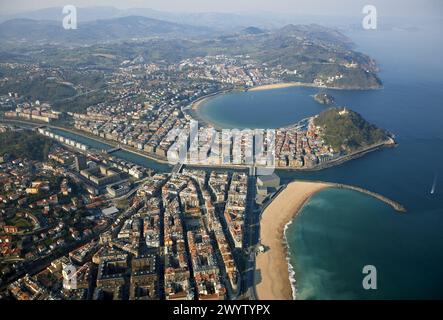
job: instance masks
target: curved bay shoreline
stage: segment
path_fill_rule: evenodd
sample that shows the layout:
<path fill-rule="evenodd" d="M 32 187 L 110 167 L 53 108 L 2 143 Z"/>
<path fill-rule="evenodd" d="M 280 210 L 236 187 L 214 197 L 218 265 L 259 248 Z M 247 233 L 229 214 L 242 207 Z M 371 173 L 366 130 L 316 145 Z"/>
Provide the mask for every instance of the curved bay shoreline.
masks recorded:
<path fill-rule="evenodd" d="M 281 83 L 267 84 L 259 85 L 251 87 L 238 88 L 226 89 L 214 92 L 207 95 L 203 96 L 192 102 L 187 106 L 182 109 L 182 111 L 185 111 L 192 117 L 205 125 L 209 125 L 218 130 L 224 129 L 221 126 L 202 117 L 198 110 L 209 100 L 218 96 L 229 93 L 234 92 L 252 92 L 267 91 L 286 88 L 295 87 L 316 88 L 320 89 L 337 90 L 379 90 L 383 88 L 382 84 L 378 87 L 351 87 L 347 88 L 330 86 L 320 86 L 316 84 L 312 83 L 298 82 L 279 82 Z"/>
<path fill-rule="evenodd" d="M 296 295 L 295 288 L 291 280 L 293 277 L 292 267 L 288 260 L 288 250 L 285 232 L 287 227 L 296 217 L 304 206 L 314 195 L 323 190 L 331 188 L 340 189 L 347 189 L 366 194 L 379 200 L 389 205 L 397 211 L 401 213 L 407 211 L 402 205 L 386 197 L 368 190 L 359 187 L 341 184 L 325 182 L 299 181 L 295 181 L 285 186 L 267 207 L 263 210 L 260 222 L 260 242 L 265 250 L 256 257 L 256 268 L 255 289 L 258 299 L 263 300 L 292 300 Z"/>

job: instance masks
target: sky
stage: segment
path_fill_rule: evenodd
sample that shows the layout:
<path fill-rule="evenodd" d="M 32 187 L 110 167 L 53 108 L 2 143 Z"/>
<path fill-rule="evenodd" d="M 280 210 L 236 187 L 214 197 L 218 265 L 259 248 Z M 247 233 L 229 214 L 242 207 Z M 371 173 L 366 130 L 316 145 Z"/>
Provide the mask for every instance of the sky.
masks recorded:
<path fill-rule="evenodd" d="M 437 0 L 321 0 L 37 0 L 0 0 L 0 15 L 53 7 L 61 7 L 70 4 L 80 7 L 97 6 L 111 6 L 122 9 L 131 8 L 150 8 L 165 11 L 208 12 L 271 12 L 297 14 L 324 15 L 335 15 L 352 16 L 360 14 L 365 5 L 375 5 L 378 11 L 387 16 L 443 16 L 443 0 Z"/>

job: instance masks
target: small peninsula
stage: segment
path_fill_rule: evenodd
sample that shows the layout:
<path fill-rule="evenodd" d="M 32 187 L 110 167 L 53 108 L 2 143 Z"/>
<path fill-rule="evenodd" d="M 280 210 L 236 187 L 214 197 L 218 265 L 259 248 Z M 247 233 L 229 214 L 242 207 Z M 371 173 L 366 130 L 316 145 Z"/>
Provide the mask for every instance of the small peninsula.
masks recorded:
<path fill-rule="evenodd" d="M 344 153 L 348 153 L 367 148 L 371 146 L 386 142 L 394 143 L 392 135 L 385 130 L 379 128 L 365 120 L 360 114 L 346 108 L 331 108 L 324 111 L 314 118 L 314 125 L 318 128 L 320 128 L 321 134 L 326 144 L 332 147 L 335 152 Z"/>

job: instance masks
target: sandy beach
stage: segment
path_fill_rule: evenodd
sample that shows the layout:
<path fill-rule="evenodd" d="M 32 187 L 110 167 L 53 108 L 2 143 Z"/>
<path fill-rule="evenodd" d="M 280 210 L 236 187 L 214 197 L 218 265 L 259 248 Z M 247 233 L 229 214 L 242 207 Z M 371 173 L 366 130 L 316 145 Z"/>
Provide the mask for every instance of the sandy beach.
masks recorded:
<path fill-rule="evenodd" d="M 256 292 L 259 300 L 292 300 L 293 298 L 291 285 L 289 279 L 288 263 L 286 259 L 287 255 L 287 250 L 284 241 L 284 230 L 285 226 L 299 211 L 310 197 L 316 193 L 326 188 L 331 187 L 331 185 L 326 183 L 306 182 L 297 181 L 290 184 L 280 193 L 264 211 L 260 224 L 260 234 L 261 244 L 266 248 L 266 252 L 259 254 L 256 259 L 256 267 L 257 273 L 256 280 Z"/>
<path fill-rule="evenodd" d="M 275 84 L 263 85 L 255 87 L 250 88 L 248 91 L 254 92 L 255 91 L 260 91 L 277 89 L 286 88 L 290 87 L 301 86 L 301 84 L 296 82 L 292 83 L 279 83 Z"/>
<path fill-rule="evenodd" d="M 253 92 L 253 91 L 257 91 L 270 90 L 287 88 L 292 87 L 312 87 L 316 88 L 320 87 L 312 83 L 294 82 L 284 82 L 284 83 L 264 84 L 266 85 L 255 87 L 250 88 L 252 89 L 247 90 Z"/>
<path fill-rule="evenodd" d="M 190 107 L 194 110 L 197 110 L 199 108 L 207 101 L 212 98 L 216 96 L 217 95 L 209 95 L 211 96 L 206 96 L 199 99 L 198 99 L 192 103 L 192 107 Z"/>
<path fill-rule="evenodd" d="M 313 83 L 295 82 L 289 82 L 285 83 L 280 83 L 264 85 L 253 87 L 247 90 L 252 92 L 257 91 L 271 90 L 292 87 L 307 87 L 323 89 L 342 90 L 363 90 L 376 89 L 380 89 L 381 87 L 372 88 L 372 87 L 367 88 L 351 87 L 344 88 L 340 87 L 329 86 L 319 85 Z"/>
<path fill-rule="evenodd" d="M 192 101 L 191 108 L 192 110 L 196 110 L 198 109 L 205 103 L 209 100 L 218 96 L 221 95 L 231 92 L 235 91 L 236 90 L 228 89 L 230 90 L 224 90 L 218 91 L 208 95 L 201 97 L 193 102 Z"/>

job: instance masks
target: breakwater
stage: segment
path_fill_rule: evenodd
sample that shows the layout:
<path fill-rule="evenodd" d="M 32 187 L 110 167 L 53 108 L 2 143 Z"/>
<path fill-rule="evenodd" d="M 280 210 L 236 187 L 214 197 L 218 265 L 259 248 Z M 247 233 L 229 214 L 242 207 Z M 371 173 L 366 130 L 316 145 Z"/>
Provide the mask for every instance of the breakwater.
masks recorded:
<path fill-rule="evenodd" d="M 362 188 L 354 186 L 342 184 L 333 184 L 334 189 L 335 188 L 342 189 L 347 189 L 355 191 L 366 194 L 375 198 L 391 206 L 397 211 L 402 213 L 406 212 L 406 208 L 402 205 L 401 204 L 382 195 Z"/>
<path fill-rule="evenodd" d="M 326 184 L 329 188 L 344 189 L 346 189 L 359 192 L 368 195 L 381 201 L 391 206 L 392 208 L 401 213 L 405 213 L 407 211 L 405 207 L 401 204 L 387 197 L 375 192 L 359 187 L 351 185 L 337 183 L 333 183 L 321 181 L 308 181 L 311 182 Z M 281 189 L 283 189 L 287 186 L 285 186 Z"/>

